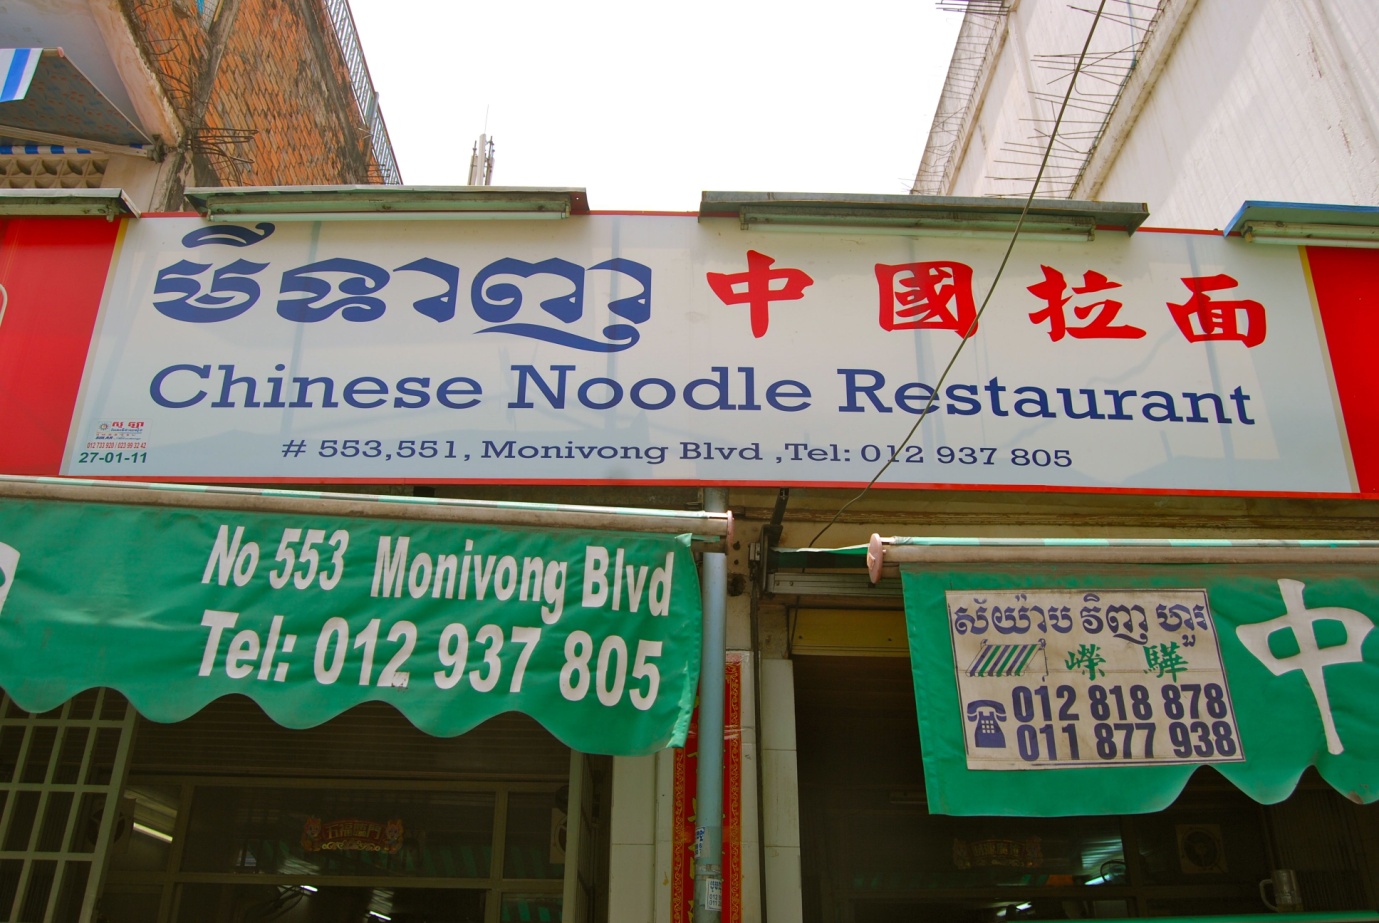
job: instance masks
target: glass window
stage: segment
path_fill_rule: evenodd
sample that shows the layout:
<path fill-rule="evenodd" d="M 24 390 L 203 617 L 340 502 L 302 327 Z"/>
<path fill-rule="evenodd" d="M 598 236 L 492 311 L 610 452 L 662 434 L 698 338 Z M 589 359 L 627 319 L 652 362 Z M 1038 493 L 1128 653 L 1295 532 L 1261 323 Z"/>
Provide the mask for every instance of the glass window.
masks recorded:
<path fill-rule="evenodd" d="M 490 792 L 458 792 L 379 790 L 336 788 L 251 788 L 199 787 L 193 800 L 182 866 L 185 872 L 243 872 L 312 876 L 414 876 L 459 879 L 489 876 L 495 795 Z"/>
<path fill-rule="evenodd" d="M 544 894 L 510 894 L 503 894 L 500 915 L 501 923 L 559 923 L 562 919 L 562 899 L 560 895 Z"/>
<path fill-rule="evenodd" d="M 511 879 L 561 879 L 564 874 L 564 851 L 567 818 L 565 812 L 565 788 L 558 793 L 513 793 L 509 795 L 504 860 L 504 877 Z"/>

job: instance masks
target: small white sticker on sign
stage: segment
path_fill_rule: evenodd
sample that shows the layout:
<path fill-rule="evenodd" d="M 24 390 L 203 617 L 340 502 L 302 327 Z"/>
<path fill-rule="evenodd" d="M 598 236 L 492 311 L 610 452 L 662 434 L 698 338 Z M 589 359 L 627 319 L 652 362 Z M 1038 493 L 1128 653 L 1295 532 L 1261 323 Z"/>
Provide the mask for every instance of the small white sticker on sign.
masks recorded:
<path fill-rule="evenodd" d="M 127 420 L 100 420 L 86 443 L 87 451 L 121 450 L 146 450 L 148 447 L 144 421 Z"/>

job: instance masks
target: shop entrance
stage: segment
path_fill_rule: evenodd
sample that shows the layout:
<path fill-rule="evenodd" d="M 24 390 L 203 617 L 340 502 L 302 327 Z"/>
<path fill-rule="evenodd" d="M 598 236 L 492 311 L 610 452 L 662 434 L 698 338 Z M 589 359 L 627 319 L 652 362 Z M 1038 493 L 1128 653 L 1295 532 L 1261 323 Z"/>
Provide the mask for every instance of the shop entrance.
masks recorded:
<path fill-rule="evenodd" d="M 879 923 L 898 919 L 950 923 L 1005 923 L 1009 921 L 1270 913 L 1259 896 L 1259 883 L 1278 868 L 1294 870 L 1307 912 L 1374 909 L 1372 888 L 1379 854 L 1379 805 L 1352 805 L 1318 779 L 1307 776 L 1287 802 L 1268 807 L 1254 803 L 1212 770 L 1200 770 L 1178 800 L 1164 812 L 1143 815 L 1046 818 L 941 816 L 928 814 L 909 658 L 796 655 L 794 659 L 805 923 Z"/>
<path fill-rule="evenodd" d="M 389 705 L 362 705 L 319 727 L 299 730 L 278 727 L 247 699 L 219 700 L 188 720 L 171 726 L 139 722 L 121 808 L 122 824 L 113 841 L 97 919 L 113 923 L 315 923 L 501 923 L 556 923 L 571 892 L 579 920 L 594 920 L 606 878 L 606 846 L 594 804 L 608 805 L 606 760 L 577 756 L 524 715 L 503 715 L 459 738 L 433 738 L 415 729 Z M 578 860 L 570 827 L 581 814 L 583 826 Z M 572 764 L 583 777 L 572 785 Z"/>

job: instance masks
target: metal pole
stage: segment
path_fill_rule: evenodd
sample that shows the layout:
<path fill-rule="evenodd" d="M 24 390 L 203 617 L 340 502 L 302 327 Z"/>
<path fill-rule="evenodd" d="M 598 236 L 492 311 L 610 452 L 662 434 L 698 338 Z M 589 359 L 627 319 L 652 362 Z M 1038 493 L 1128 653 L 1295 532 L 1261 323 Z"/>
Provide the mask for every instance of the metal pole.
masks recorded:
<path fill-rule="evenodd" d="M 677 534 L 731 538 L 731 515 L 696 512 L 497 501 L 485 501 L 327 493 L 281 489 L 265 490 L 57 478 L 36 478 L 0 475 L 0 503 L 8 499 L 142 505 L 146 506 L 325 515 L 542 528 L 600 529 Z"/>
<path fill-rule="evenodd" d="M 724 553 L 704 553 L 702 564 L 703 633 L 700 680 L 696 809 L 696 846 L 694 920 L 698 923 L 719 923 L 722 904 L 722 803 L 726 620 L 726 559 Z M 726 489 L 707 487 L 704 491 L 704 512 L 724 513 L 727 508 Z"/>
<path fill-rule="evenodd" d="M 916 537 L 883 537 L 874 534 L 868 544 L 867 563 L 872 583 L 880 581 L 884 566 L 911 563 L 942 564 L 954 563 L 1049 564 L 1230 564 L 1379 563 L 1379 542 L 1370 540 L 1168 539 L 1005 539 L 997 538 L 963 539 Z"/>

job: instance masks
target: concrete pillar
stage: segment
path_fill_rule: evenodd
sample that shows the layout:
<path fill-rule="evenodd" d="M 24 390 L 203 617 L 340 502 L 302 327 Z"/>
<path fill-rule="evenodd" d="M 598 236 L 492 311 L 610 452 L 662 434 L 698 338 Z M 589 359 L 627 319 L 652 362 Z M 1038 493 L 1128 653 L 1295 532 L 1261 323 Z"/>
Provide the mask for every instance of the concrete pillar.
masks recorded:
<path fill-rule="evenodd" d="M 657 755 L 641 757 L 615 757 L 613 763 L 612 803 L 610 827 L 609 888 L 608 923 L 651 923 L 655 918 L 657 851 L 656 835 L 657 807 Z M 668 903 L 668 893 L 661 898 Z"/>
<path fill-rule="evenodd" d="M 800 923 L 802 915 L 798 774 L 796 748 L 793 664 L 790 660 L 763 658 L 761 665 L 762 776 L 763 840 L 765 857 L 764 882 L 768 923 Z"/>

